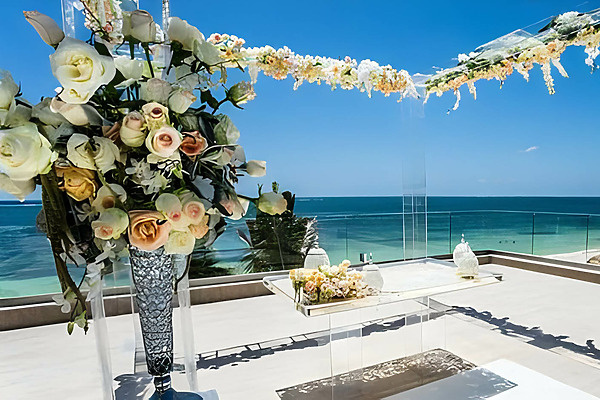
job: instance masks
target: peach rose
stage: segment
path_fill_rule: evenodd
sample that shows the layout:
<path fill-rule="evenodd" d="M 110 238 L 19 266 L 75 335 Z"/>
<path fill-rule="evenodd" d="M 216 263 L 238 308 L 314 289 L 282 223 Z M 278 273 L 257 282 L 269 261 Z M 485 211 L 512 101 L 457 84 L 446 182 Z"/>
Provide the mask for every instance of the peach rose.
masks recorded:
<path fill-rule="evenodd" d="M 165 220 L 164 216 L 159 211 L 139 210 L 129 212 L 130 221 L 129 226 L 129 238 L 130 244 L 142 250 L 149 251 L 155 250 L 164 245 L 167 241 L 171 230 L 171 226 L 169 222 Z"/>
<path fill-rule="evenodd" d="M 157 156 L 167 158 L 173 155 L 180 145 L 182 140 L 181 134 L 177 130 L 170 126 L 166 125 L 150 132 L 145 141 L 146 146 L 151 153 Z"/>
<path fill-rule="evenodd" d="M 196 195 L 191 192 L 187 192 L 180 195 L 180 202 L 181 200 L 183 214 L 188 218 L 191 224 L 199 224 L 204 216 L 206 211 L 205 206 Z"/>
<path fill-rule="evenodd" d="M 189 228 L 190 231 L 196 239 L 200 239 L 202 238 L 208 233 L 209 229 L 208 223 L 209 221 L 209 217 L 208 215 L 204 215 L 201 219 L 200 223 L 190 225 Z"/>
<path fill-rule="evenodd" d="M 198 155 L 202 153 L 207 147 L 207 140 L 197 131 L 192 132 L 183 132 L 182 134 L 184 138 L 180 146 L 180 150 L 185 154 L 190 157 Z"/>
<path fill-rule="evenodd" d="M 98 188 L 98 184 L 95 180 L 95 172 L 88 169 L 73 167 L 56 167 L 56 172 L 58 177 L 63 178 L 59 185 L 59 188 L 67 193 L 72 198 L 77 201 L 82 201 L 94 196 Z"/>

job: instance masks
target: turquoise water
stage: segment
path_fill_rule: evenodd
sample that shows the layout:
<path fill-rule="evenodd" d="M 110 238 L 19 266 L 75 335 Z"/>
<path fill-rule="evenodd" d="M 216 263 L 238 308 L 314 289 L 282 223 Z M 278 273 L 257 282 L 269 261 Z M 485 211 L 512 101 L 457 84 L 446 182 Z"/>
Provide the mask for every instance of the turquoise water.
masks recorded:
<path fill-rule="evenodd" d="M 493 249 L 543 255 L 574 252 L 600 248 L 600 198 L 484 197 L 428 197 L 427 254 L 432 255 L 450 253 L 464 233 L 474 250 Z M 360 252 L 371 252 L 376 262 L 404 258 L 402 200 L 398 197 L 337 197 L 333 198 L 296 198 L 296 214 L 317 218 L 320 246 L 327 250 L 332 262 L 336 263 L 346 258 L 358 263 Z M 0 203 L 0 297 L 12 297 L 55 292 L 59 290 L 49 244 L 44 235 L 35 229 L 35 218 L 40 209 L 40 204 Z M 215 244 L 218 265 L 229 269 L 229 273 L 241 273 L 243 267 L 238 260 L 249 250 L 239 238 L 238 231 L 247 231 L 244 220 L 231 221 L 226 232 Z M 107 280 L 108 285 L 121 284 L 127 281 L 126 270 L 115 280 Z M 76 277 L 82 276 L 83 268 L 72 270 Z"/>

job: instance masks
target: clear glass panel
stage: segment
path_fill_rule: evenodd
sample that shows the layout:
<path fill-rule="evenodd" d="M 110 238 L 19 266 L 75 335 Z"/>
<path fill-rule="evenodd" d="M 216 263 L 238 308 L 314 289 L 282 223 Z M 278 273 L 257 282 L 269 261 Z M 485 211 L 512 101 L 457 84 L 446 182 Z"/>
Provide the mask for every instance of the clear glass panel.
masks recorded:
<path fill-rule="evenodd" d="M 372 254 L 374 262 L 388 261 L 393 260 L 399 260 L 404 258 L 403 249 L 403 233 L 402 228 L 403 216 L 399 214 L 387 215 L 352 216 L 347 218 L 348 228 L 348 259 L 353 263 L 360 263 L 360 253 Z M 332 258 L 331 263 L 337 263 Z"/>
<path fill-rule="evenodd" d="M 560 255 L 564 258 L 567 253 L 567 257 L 575 261 L 585 262 L 585 253 L 587 241 L 587 231 L 588 217 L 583 215 L 553 214 L 539 213 L 535 213 L 534 255 Z"/>
<path fill-rule="evenodd" d="M 346 217 L 334 217 L 330 218 L 317 218 L 317 229 L 319 237 L 319 246 L 324 249 L 327 253 L 331 263 L 337 264 L 346 259 L 353 257 L 352 262 L 355 262 L 356 257 L 349 253 L 348 242 L 348 221 Z"/>
<path fill-rule="evenodd" d="M 19 297 L 60 292 L 60 285 L 58 280 L 50 245 L 44 233 L 36 227 L 36 218 L 41 209 L 41 204 L 37 203 L 31 204 L 14 203 L 16 204 L 0 204 L 0 239 L 2 246 L 0 261 L 0 298 Z M 76 280 L 81 280 L 86 268 L 78 268 L 70 266 L 71 273 Z"/>
<path fill-rule="evenodd" d="M 432 256 L 452 253 L 453 249 L 450 235 L 451 229 L 451 212 L 427 212 L 427 250 L 428 256 Z"/>
<path fill-rule="evenodd" d="M 586 257 L 588 262 L 592 257 L 600 255 L 600 215 L 593 215 L 589 217 L 589 225 L 587 237 L 587 253 Z"/>
<path fill-rule="evenodd" d="M 451 232 L 452 250 L 461 240 L 461 235 L 465 234 L 465 239 L 473 250 L 499 250 L 531 254 L 533 246 L 532 238 L 533 224 L 533 214 L 528 213 L 508 212 L 475 211 L 471 212 L 453 212 L 451 216 Z"/>

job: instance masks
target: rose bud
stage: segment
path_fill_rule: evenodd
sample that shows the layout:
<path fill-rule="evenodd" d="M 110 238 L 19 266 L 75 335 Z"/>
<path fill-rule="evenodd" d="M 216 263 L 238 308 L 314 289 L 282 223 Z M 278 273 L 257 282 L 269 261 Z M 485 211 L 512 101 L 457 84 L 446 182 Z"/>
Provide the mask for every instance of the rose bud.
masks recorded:
<path fill-rule="evenodd" d="M 48 16 L 37 11 L 23 11 L 24 15 L 27 21 L 32 25 L 43 40 L 45 42 L 49 45 L 56 46 L 64 39 L 65 35 L 56 22 Z"/>
<path fill-rule="evenodd" d="M 154 42 L 156 39 L 156 25 L 151 14 L 147 11 L 138 9 L 128 13 L 124 13 L 123 24 L 123 36 L 130 36 L 144 43 Z"/>
<path fill-rule="evenodd" d="M 122 142 L 126 145 L 132 147 L 137 147 L 141 146 L 144 142 L 146 134 L 142 131 L 144 127 L 145 119 L 143 115 L 137 111 L 132 111 L 126 115 L 123 121 L 120 131 L 120 137 Z"/>
<path fill-rule="evenodd" d="M 235 105 L 240 105 L 252 100 L 256 97 L 256 95 L 251 84 L 248 82 L 239 82 L 230 88 L 227 94 L 227 99 L 231 101 Z"/>
<path fill-rule="evenodd" d="M 207 147 L 207 140 L 201 135 L 199 131 L 195 131 L 193 132 L 183 132 L 182 134 L 184 137 L 182 142 L 180 146 L 180 150 L 185 154 L 190 157 L 192 157 L 201 154 Z"/>
<path fill-rule="evenodd" d="M 142 111 L 147 124 L 149 129 L 152 130 L 160 128 L 165 125 L 169 124 L 168 112 L 168 108 L 167 108 L 156 102 L 146 103 L 142 108 Z"/>

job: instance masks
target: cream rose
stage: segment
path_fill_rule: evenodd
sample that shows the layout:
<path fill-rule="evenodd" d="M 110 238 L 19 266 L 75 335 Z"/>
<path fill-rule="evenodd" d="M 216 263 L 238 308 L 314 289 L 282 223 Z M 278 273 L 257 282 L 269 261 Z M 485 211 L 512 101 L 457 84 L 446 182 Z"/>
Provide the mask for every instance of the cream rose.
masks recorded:
<path fill-rule="evenodd" d="M 160 212 L 144 210 L 129 211 L 130 222 L 129 225 L 129 240 L 130 244 L 142 250 L 148 251 L 152 251 L 157 249 L 165 244 L 169 237 L 169 233 L 171 230 L 171 225 Z"/>
<path fill-rule="evenodd" d="M 116 68 L 123 76 L 127 80 L 124 82 L 119 84 L 120 87 L 125 87 L 133 83 L 142 79 L 142 75 L 144 67 L 144 63 L 142 60 L 132 59 L 127 56 L 122 55 L 114 58 L 114 63 Z"/>
<path fill-rule="evenodd" d="M 4 124 L 8 115 L 9 110 L 15 107 L 15 97 L 19 91 L 19 87 L 14 81 L 9 71 L 3 70 L 0 69 L 0 124 Z"/>
<path fill-rule="evenodd" d="M 101 56 L 93 47 L 82 41 L 67 37 L 61 41 L 56 50 L 50 57 L 52 72 L 64 88 L 60 96 L 63 101 L 73 104 L 85 104 L 94 93 L 101 85 L 109 83 L 115 75 L 116 71 L 112 57 L 106 56 Z"/>
<path fill-rule="evenodd" d="M 188 192 L 180 196 L 180 200 L 182 205 L 182 209 L 183 213 L 188 219 L 190 224 L 199 224 L 202 220 L 205 215 L 206 210 L 204 205 L 199 198 L 192 193 Z"/>
<path fill-rule="evenodd" d="M 108 208 L 101 213 L 98 219 L 92 222 L 91 226 L 94 231 L 95 238 L 96 237 L 103 240 L 118 239 L 127 229 L 129 222 L 128 214 L 124 211 L 118 208 Z"/>
<path fill-rule="evenodd" d="M 180 231 L 176 230 L 172 230 L 169 235 L 169 237 L 165 245 L 165 252 L 168 254 L 179 254 L 188 255 L 192 253 L 194 249 L 196 239 L 189 229 L 185 228 L 187 229 Z"/>
<path fill-rule="evenodd" d="M 207 147 L 207 140 L 201 135 L 199 131 L 192 132 L 182 132 L 183 138 L 182 142 L 180 146 L 180 150 L 185 154 L 190 157 L 196 156 L 202 153 Z"/>
<path fill-rule="evenodd" d="M 125 37 L 129 36 L 143 43 L 154 42 L 156 39 L 156 25 L 151 14 L 147 11 L 138 9 L 131 12 L 123 12 L 123 27 L 122 32 Z"/>
<path fill-rule="evenodd" d="M 39 132 L 36 125 L 32 123 L 27 124 L 10 129 L 0 130 L 0 169 L 13 180 L 18 181 L 24 181 L 29 180 L 39 174 L 44 174 L 48 172 L 54 157 L 49 141 L 42 135 Z"/>
<path fill-rule="evenodd" d="M 50 111 L 61 115 L 70 123 L 77 126 L 94 125 L 103 125 L 103 118 L 94 107 L 86 104 L 69 104 L 62 101 L 55 97 L 50 101 Z"/>
<path fill-rule="evenodd" d="M 67 157 L 75 166 L 92 170 L 100 170 L 103 174 L 115 167 L 115 161 L 120 159 L 120 152 L 118 148 L 110 139 L 103 137 L 97 137 L 89 138 L 82 134 L 73 134 L 69 139 L 67 143 Z"/>
<path fill-rule="evenodd" d="M 158 78 L 152 78 L 147 81 L 141 84 L 140 96 L 142 100 L 149 102 L 158 102 L 162 104 L 167 104 L 169 96 L 171 92 L 171 87 L 170 83 L 165 81 Z"/>
<path fill-rule="evenodd" d="M 132 111 L 126 115 L 120 129 L 120 137 L 122 142 L 126 145 L 132 147 L 139 147 L 144 144 L 144 141 L 147 133 L 143 132 L 145 120 L 144 116 L 137 111 Z"/>
<path fill-rule="evenodd" d="M 0 190 L 8 193 L 14 196 L 20 200 L 20 201 L 24 201 L 26 196 L 30 194 L 35 190 L 36 186 L 35 182 L 33 179 L 22 181 L 13 181 L 5 174 L 0 173 Z"/>
<path fill-rule="evenodd" d="M 287 202 L 281 194 L 273 192 L 268 192 L 260 195 L 257 206 L 259 210 L 267 214 L 272 215 L 277 215 L 283 213 L 287 208 Z"/>
<path fill-rule="evenodd" d="M 170 17 L 168 25 L 167 34 L 168 38 L 172 41 L 178 42 L 182 44 L 184 50 L 193 51 L 194 41 L 198 40 L 203 42 L 205 39 L 202 33 L 196 27 L 189 24 L 188 22 L 177 17 Z"/>
<path fill-rule="evenodd" d="M 167 158 L 173 155 L 179 147 L 182 141 L 182 136 L 177 130 L 170 126 L 163 126 L 161 128 L 151 131 L 146 138 L 145 143 L 148 150 L 153 154 L 160 157 Z"/>
<path fill-rule="evenodd" d="M 178 89 L 180 90 L 173 91 L 169 97 L 168 102 L 169 108 L 174 112 L 180 114 L 184 113 L 197 99 L 195 95 L 190 91 L 184 90 Z"/>
<path fill-rule="evenodd" d="M 151 102 L 142 106 L 142 111 L 144 115 L 145 120 L 149 130 L 158 129 L 170 123 L 168 113 L 168 108 L 156 102 Z"/>
<path fill-rule="evenodd" d="M 183 211 L 183 206 L 178 196 L 170 193 L 162 193 L 157 199 L 155 203 L 157 210 L 163 213 L 174 229 L 186 229 L 190 224 L 190 220 L 187 215 Z"/>
<path fill-rule="evenodd" d="M 249 176 L 256 177 L 261 177 L 265 175 L 266 173 L 266 161 L 252 160 L 251 160 L 246 163 L 246 172 L 247 172 Z"/>
<path fill-rule="evenodd" d="M 95 211 L 101 212 L 107 209 L 115 207 L 117 202 L 117 198 L 122 204 L 127 198 L 127 194 L 124 188 L 117 184 L 109 184 L 109 186 L 102 186 L 98 191 L 92 205 Z"/>
<path fill-rule="evenodd" d="M 95 179 L 95 172 L 91 170 L 73 167 L 56 167 L 57 176 L 62 179 L 59 183 L 59 188 L 65 192 L 76 201 L 82 201 L 94 196 L 98 187 L 98 185 Z"/>

